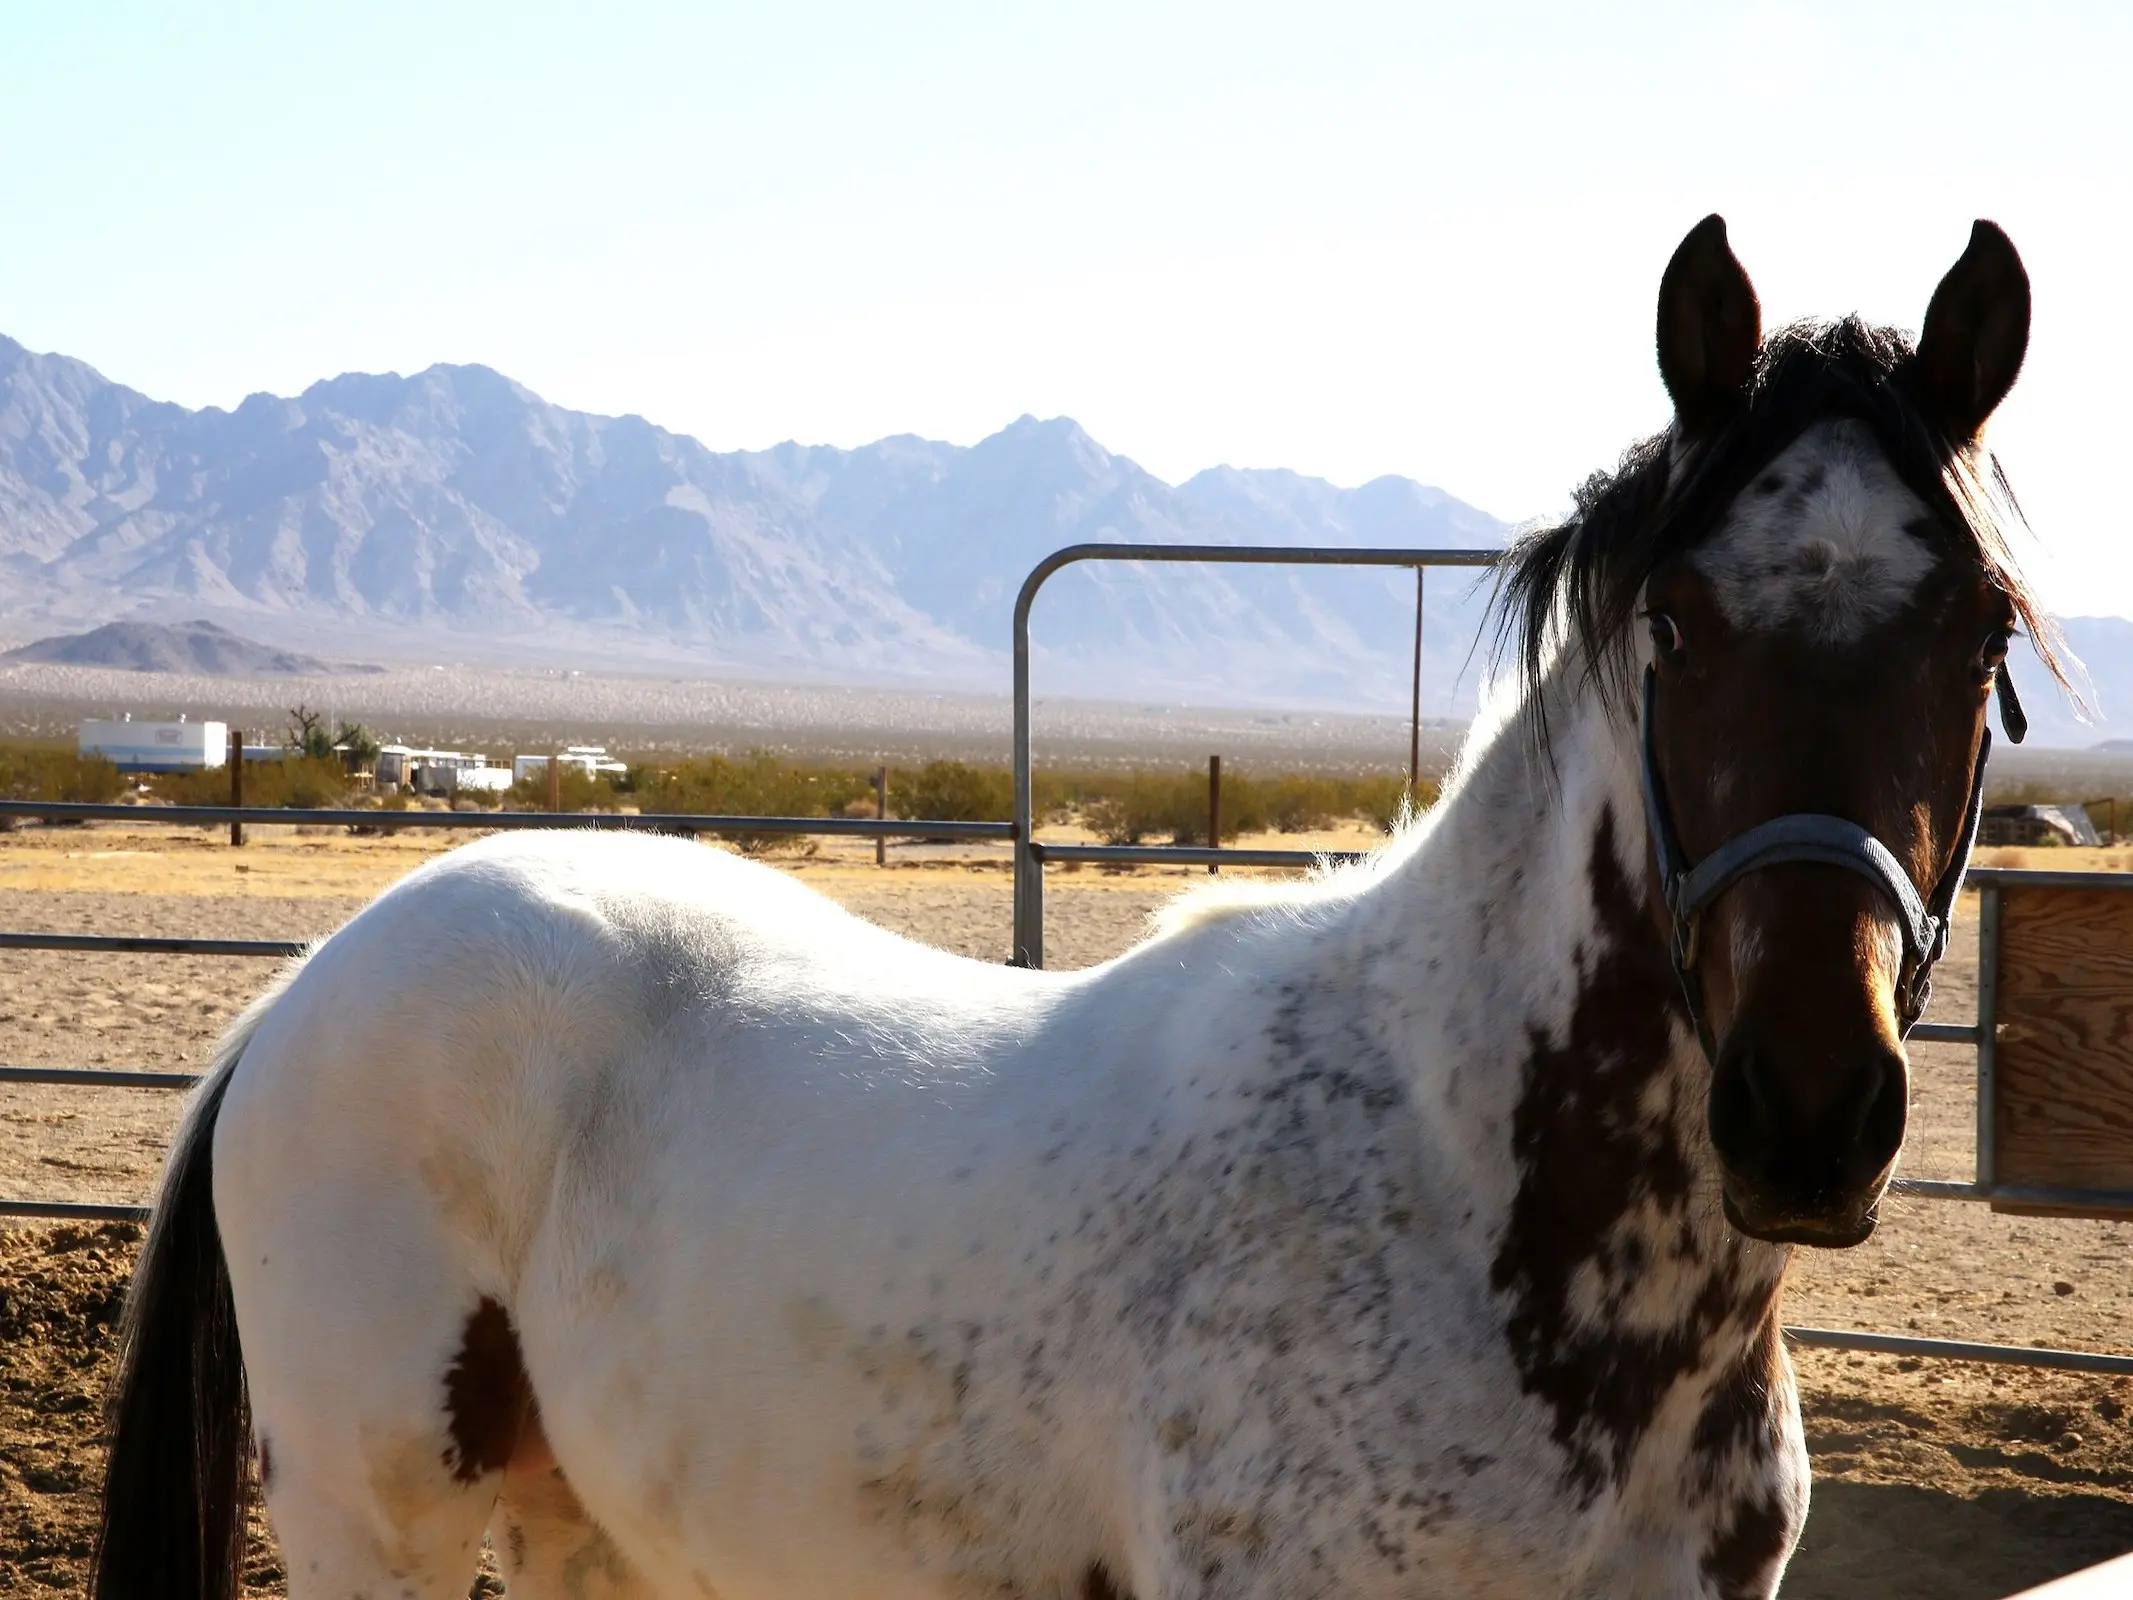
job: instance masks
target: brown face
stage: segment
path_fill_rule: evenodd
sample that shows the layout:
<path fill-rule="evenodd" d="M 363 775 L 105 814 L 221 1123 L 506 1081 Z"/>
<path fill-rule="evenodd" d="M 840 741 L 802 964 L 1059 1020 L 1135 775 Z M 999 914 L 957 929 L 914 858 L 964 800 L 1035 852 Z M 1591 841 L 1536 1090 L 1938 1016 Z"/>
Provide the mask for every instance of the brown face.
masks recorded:
<path fill-rule="evenodd" d="M 1797 813 L 1834 815 L 1863 827 L 1892 852 L 1927 899 L 1958 852 L 1993 680 L 2016 619 L 1962 530 L 1943 526 L 1893 471 L 1864 424 L 1839 419 L 1812 426 L 1745 487 L 1708 538 L 1652 575 L 1646 586 L 1656 762 L 1690 864 L 1762 822 Z M 1842 1247 L 1866 1238 L 1905 1131 L 1908 1083 L 1897 1009 L 1905 952 L 1895 905 L 1871 878 L 1831 865 L 1782 861 L 1736 877 L 1704 911 L 1693 970 L 1716 1047 L 1707 1117 L 1730 1218 L 1742 1231 L 1770 1240 Z M 1661 293 L 1660 354 L 1685 442 L 1731 403 L 1724 387 L 1743 383 L 1759 337 L 1752 289 L 1709 222 L 1683 244 Z M 1950 284 L 1991 313 L 2006 306 L 1976 291 L 1971 250 L 1936 296 L 1918 359 L 1927 381 L 1940 361 L 1958 390 L 1942 400 L 1950 440 L 1972 440 L 2019 365 L 2020 346 L 1993 391 L 1984 353 L 1967 363 L 1947 357 Z M 1992 229 L 1988 265 L 2003 279 L 2012 248 Z M 1654 920 L 1672 934 L 1655 864 L 1651 883 Z M 2022 278 L 2019 313 L 2026 338 L 2027 284 Z"/>
<path fill-rule="evenodd" d="M 1828 438 L 1809 438 L 1759 478 L 1713 543 L 1656 575 L 1647 588 L 1657 761 L 1687 858 L 1695 862 L 1759 823 L 1791 813 L 1826 814 L 1855 822 L 1888 846 L 1927 897 L 1959 848 L 1992 676 L 2014 622 L 2006 600 L 1893 480 L 1875 484 L 1872 456 L 1853 461 Z M 1896 1009 L 1905 953 L 1894 904 L 1871 879 L 1834 866 L 1790 861 L 1740 876 L 1704 912 L 1694 968 L 1717 1047 L 1707 1118 L 1734 1224 L 1757 1237 L 1838 1246 L 1863 1240 L 1905 1131 L 1908 1080 Z M 1832 526 L 1832 509 L 1863 513 L 1852 526 Z M 1670 928 L 1654 871 L 1653 915 Z M 1801 488 L 1821 474 L 1821 493 Z"/>

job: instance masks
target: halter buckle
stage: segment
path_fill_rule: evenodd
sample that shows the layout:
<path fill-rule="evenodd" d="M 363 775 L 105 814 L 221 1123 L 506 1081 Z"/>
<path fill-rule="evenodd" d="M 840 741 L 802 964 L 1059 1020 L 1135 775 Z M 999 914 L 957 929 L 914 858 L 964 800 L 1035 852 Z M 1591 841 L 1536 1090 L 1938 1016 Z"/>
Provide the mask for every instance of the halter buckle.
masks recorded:
<path fill-rule="evenodd" d="M 1693 912 L 1684 916 L 1677 914 L 1674 932 L 1675 959 L 1678 968 L 1684 972 L 1692 970 L 1699 960 L 1702 919 L 1700 912 Z"/>

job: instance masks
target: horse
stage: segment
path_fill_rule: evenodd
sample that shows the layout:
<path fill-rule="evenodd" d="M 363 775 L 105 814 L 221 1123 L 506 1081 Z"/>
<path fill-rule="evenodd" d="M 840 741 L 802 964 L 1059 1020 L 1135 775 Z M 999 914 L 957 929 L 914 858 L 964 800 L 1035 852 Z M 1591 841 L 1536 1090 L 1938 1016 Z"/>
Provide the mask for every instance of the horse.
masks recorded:
<path fill-rule="evenodd" d="M 1358 865 L 1184 899 L 1130 952 L 1070 975 L 989 966 L 892 936 L 766 866 L 682 840 L 555 833 L 490 837 L 415 870 L 285 973 L 228 1031 L 177 1135 L 124 1320 L 94 1594 L 234 1598 L 254 1472 L 296 1600 L 437 1600 L 465 1593 L 486 1531 L 514 1600 L 659 1594 L 717 1600 L 1308 1600 L 1312 1597 L 1769 1597 L 1808 1510 L 1809 1470 L 1777 1302 L 1795 1248 L 1852 1246 L 1871 1232 L 1905 1132 L 1906 1054 L 1973 837 L 1994 690 L 2020 732 L 2004 658 L 2025 625 L 2056 672 L 2049 627 L 2010 556 L 2013 498 L 1981 438 L 2028 346 L 2030 282 L 2008 237 L 1979 221 L 1912 338 L 1853 318 L 1763 331 L 1758 298 L 1715 215 L 1685 237 L 1660 279 L 1656 348 L 1672 420 L 1506 553 L 1499 594 L 1504 671 L 1437 804 Z"/>

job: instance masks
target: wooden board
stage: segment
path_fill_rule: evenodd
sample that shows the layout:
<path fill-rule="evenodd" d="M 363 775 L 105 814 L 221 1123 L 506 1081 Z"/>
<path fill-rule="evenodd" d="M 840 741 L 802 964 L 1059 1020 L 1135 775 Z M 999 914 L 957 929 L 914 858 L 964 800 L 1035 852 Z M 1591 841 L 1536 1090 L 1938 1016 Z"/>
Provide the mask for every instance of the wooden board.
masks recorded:
<path fill-rule="evenodd" d="M 1999 950 L 1995 1075 L 1995 1181 L 1999 1185 L 2133 1192 L 2133 891 L 2041 888 L 2004 889 Z M 2127 1214 L 2113 1207 L 2075 1207 L 2077 1214 Z M 2037 1206 L 2009 1203 L 1995 1209 L 2039 1211 Z"/>

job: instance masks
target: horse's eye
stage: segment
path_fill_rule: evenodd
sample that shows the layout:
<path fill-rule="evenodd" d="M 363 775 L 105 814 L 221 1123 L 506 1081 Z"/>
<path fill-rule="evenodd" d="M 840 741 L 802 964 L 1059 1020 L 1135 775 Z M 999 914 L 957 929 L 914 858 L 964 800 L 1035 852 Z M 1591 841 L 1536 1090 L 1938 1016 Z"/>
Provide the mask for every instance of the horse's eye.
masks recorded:
<path fill-rule="evenodd" d="M 1680 628 L 1671 615 L 1653 612 L 1648 614 L 1647 619 L 1656 658 L 1671 664 L 1678 664 L 1685 654 L 1685 645 Z"/>
<path fill-rule="evenodd" d="M 1978 663 L 1982 673 L 1990 677 L 2007 659 L 2011 642 L 2011 629 L 2001 628 L 1989 634 L 1980 648 Z"/>

